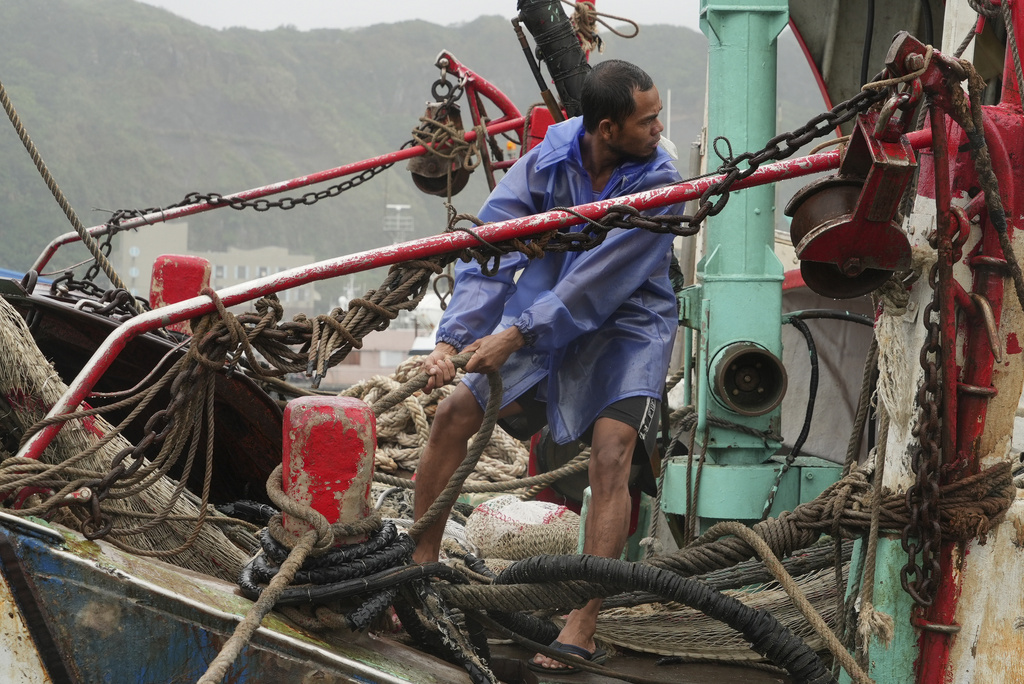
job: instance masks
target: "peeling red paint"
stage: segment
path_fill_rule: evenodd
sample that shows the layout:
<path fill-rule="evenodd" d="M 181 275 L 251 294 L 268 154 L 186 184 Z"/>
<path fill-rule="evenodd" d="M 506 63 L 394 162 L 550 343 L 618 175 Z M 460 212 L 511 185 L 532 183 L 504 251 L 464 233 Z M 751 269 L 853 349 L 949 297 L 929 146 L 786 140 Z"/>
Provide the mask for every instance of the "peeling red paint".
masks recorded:
<path fill-rule="evenodd" d="M 1015 354 L 1019 354 L 1023 351 L 1016 334 L 1011 332 L 1007 338 L 1006 350 L 1008 354 L 1014 355 Z"/>
<path fill-rule="evenodd" d="M 369 407 L 361 400 L 345 397 L 306 397 L 289 402 L 284 415 L 283 489 L 291 498 L 316 510 L 325 516 L 328 522 L 353 523 L 366 517 L 370 511 L 369 494 L 372 481 L 375 439 L 375 418 Z M 295 534 L 308 529 L 308 524 L 285 514 L 284 526 Z"/>
<path fill-rule="evenodd" d="M 20 388 L 15 388 L 4 395 L 5 401 L 14 408 L 24 410 L 31 410 L 44 412 L 48 412 L 50 408 L 42 399 L 26 392 Z"/>
<path fill-rule="evenodd" d="M 105 435 L 104 431 L 101 429 L 97 423 L 97 417 L 93 416 L 89 416 L 82 419 L 83 427 L 90 433 L 99 438 L 103 438 Z"/>

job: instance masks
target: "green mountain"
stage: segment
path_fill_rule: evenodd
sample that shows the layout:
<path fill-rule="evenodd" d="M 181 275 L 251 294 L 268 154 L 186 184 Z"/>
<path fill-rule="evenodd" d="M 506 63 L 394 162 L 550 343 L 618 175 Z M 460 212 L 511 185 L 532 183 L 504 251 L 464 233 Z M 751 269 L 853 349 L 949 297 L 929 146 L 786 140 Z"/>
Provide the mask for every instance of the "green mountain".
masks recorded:
<path fill-rule="evenodd" d="M 228 194 L 397 150 L 410 136 L 438 75 L 433 61 L 444 48 L 505 92 L 522 111 L 540 99 L 508 20 L 489 16 L 467 24 L 442 26 L 416 21 L 351 30 L 212 30 L 134 0 L 5 0 L 0 5 L 0 77 L 23 122 L 60 185 L 86 225 L 102 224 L 112 209 L 170 205 L 192 191 Z M 233 246 L 277 245 L 324 259 L 390 243 L 381 229 L 385 203 L 411 204 L 417 237 L 441 232 L 446 216 L 440 200 L 417 192 L 402 163 L 340 197 L 288 211 L 217 211 L 190 218 L 190 249 L 221 249 Z M 593 59 L 620 58 L 639 63 L 656 79 L 664 100 L 671 89 L 672 135 L 684 156 L 703 119 L 706 40 L 700 33 L 677 27 L 649 26 L 633 41 L 606 34 L 606 52 Z M 47 242 L 70 229 L 9 124 L 1 124 L 0 137 L 0 266 L 25 270 Z M 790 128 L 821 109 L 812 87 L 781 78 L 780 107 Z M 459 211 L 475 212 L 487 193 L 481 172 L 454 201 Z M 792 40 L 783 41 L 780 63 L 802 62 Z M 63 250 L 57 262 L 67 265 L 85 257 L 82 247 Z M 360 285 L 376 285 L 377 276 Z"/>

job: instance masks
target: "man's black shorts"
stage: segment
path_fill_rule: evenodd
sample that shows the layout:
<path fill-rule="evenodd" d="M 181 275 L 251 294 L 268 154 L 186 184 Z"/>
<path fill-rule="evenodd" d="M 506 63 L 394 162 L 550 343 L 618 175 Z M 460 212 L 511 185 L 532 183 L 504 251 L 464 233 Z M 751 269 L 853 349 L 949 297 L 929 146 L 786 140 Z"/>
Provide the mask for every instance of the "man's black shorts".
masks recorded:
<path fill-rule="evenodd" d="M 650 397 L 637 396 L 623 399 L 613 403 L 601 411 L 597 416 L 611 418 L 637 429 L 638 437 L 633 456 L 633 463 L 642 464 L 648 463 L 650 455 L 654 453 L 657 442 L 661 401 Z M 516 439 L 527 440 L 547 424 L 546 403 L 536 399 L 536 385 L 528 390 L 514 401 L 522 408 L 522 413 L 501 419 L 498 424 Z M 579 439 L 589 445 L 592 439 L 593 424 Z"/>

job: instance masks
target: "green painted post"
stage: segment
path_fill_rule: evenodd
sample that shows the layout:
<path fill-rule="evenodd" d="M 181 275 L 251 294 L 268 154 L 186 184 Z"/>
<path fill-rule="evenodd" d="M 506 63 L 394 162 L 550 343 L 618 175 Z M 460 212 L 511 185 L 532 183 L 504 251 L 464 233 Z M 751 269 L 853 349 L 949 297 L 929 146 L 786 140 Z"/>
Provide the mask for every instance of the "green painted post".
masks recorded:
<path fill-rule="evenodd" d="M 703 299 L 709 303 L 707 357 L 698 360 L 703 372 L 699 382 L 709 382 L 715 356 L 731 343 L 751 341 L 781 358 L 781 287 L 784 268 L 774 253 L 774 185 L 764 185 L 733 194 L 722 212 L 708 219 L 705 231 L 707 253 L 698 265 L 698 279 L 703 285 Z M 728 138 L 734 155 L 760 148 L 776 134 L 776 105 L 777 37 L 789 20 L 787 0 L 702 0 L 701 30 L 709 37 L 708 110 L 708 144 L 709 166 L 719 164 L 718 153 L 729 155 L 728 148 L 718 137 Z M 710 458 L 720 465 L 762 463 L 774 452 L 759 438 L 713 428 L 708 445 Z M 762 416 L 745 417 L 728 410 L 713 398 L 703 407 L 709 414 L 761 430 L 779 431 L 779 409 Z"/>
<path fill-rule="evenodd" d="M 715 492 L 715 499 L 750 502 L 759 515 L 768 494 L 777 464 L 765 464 L 780 444 L 707 424 L 709 415 L 776 435 L 780 430 L 780 410 L 776 408 L 762 415 L 746 415 L 727 406 L 715 384 L 716 374 L 729 366 L 721 361 L 737 344 L 746 343 L 781 360 L 781 288 L 784 268 L 774 253 L 774 185 L 767 185 L 732 194 L 722 212 L 708 219 L 705 231 L 706 251 L 697 268 L 697 286 L 683 296 L 683 322 L 700 331 L 697 358 L 698 447 L 704 443 L 706 426 L 708 463 L 702 477 L 707 478 L 711 470 L 739 466 L 743 472 L 711 477 L 728 490 Z M 776 134 L 776 99 L 777 37 L 789 20 L 787 0 L 701 0 L 701 29 L 709 39 L 708 106 L 708 168 L 720 165 L 719 155 L 736 155 L 760 148 Z M 665 484 L 667 511 L 685 514 L 685 498 L 676 494 L 685 490 L 686 459 L 667 464 Z M 799 500 L 798 473 L 793 473 L 794 482 L 781 488 L 773 511 L 793 507 Z M 698 499 L 698 514 L 709 523 L 719 517 L 704 509 Z M 765 468 L 763 475 L 751 476 L 759 468 Z M 702 481 L 700 497 L 707 492 Z"/>
<path fill-rule="evenodd" d="M 886 645 L 873 636 L 869 646 L 868 676 L 878 684 L 902 684 L 915 681 L 914 663 L 918 653 L 917 645 L 918 633 L 910 627 L 914 604 L 908 593 L 902 589 L 899 569 L 906 563 L 907 554 L 903 551 L 900 538 L 879 537 L 876 555 L 876 569 L 873 600 L 875 610 L 888 614 L 893 618 L 896 627 L 892 643 Z M 844 671 L 839 678 L 840 684 L 850 684 L 852 680 Z M 855 543 L 854 556 L 855 560 L 861 556 L 859 540 Z M 862 569 L 851 564 L 851 578 Z"/>

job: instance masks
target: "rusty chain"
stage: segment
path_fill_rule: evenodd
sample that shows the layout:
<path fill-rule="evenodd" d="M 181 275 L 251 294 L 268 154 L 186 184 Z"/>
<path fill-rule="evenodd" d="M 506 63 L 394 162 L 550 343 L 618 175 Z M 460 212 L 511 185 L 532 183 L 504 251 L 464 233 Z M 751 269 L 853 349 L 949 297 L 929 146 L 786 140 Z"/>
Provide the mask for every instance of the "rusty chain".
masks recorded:
<path fill-rule="evenodd" d="M 769 140 L 765 147 L 756 152 L 746 152 L 735 157 L 729 151 L 728 156 L 719 155 L 724 162 L 716 172 L 726 176 L 710 186 L 701 196 L 698 209 L 690 220 L 690 227 L 696 227 L 709 216 L 718 215 L 724 208 L 729 198 L 729 190 L 734 183 L 751 175 L 764 163 L 786 159 L 812 140 L 828 135 L 841 125 L 885 98 L 888 91 L 884 89 L 865 89 L 852 98 L 811 119 L 803 126 L 791 132 L 780 134 Z M 717 154 L 717 142 L 723 140 L 728 144 L 727 139 L 719 137 L 715 142 Z M 739 168 L 742 163 L 748 164 L 745 168 Z M 712 201 L 717 195 L 719 200 Z"/>
<path fill-rule="evenodd" d="M 585 251 L 594 248 L 603 243 L 608 233 L 615 228 L 638 228 L 661 234 L 671 233 L 678 236 L 689 236 L 698 232 L 699 226 L 693 225 L 689 216 L 668 214 L 649 216 L 641 214 L 639 209 L 626 205 L 612 205 L 600 218 L 589 218 L 569 207 L 555 207 L 550 210 L 564 212 L 584 221 L 589 230 L 585 232 L 551 230 L 524 240 L 515 238 L 497 243 L 490 243 L 470 228 L 457 225 L 458 221 L 467 220 L 479 227 L 484 223 L 471 214 L 460 214 L 455 216 L 449 231 L 468 233 L 480 243 L 480 247 L 464 249 L 460 256 L 464 261 L 477 260 L 484 275 L 493 276 L 498 272 L 501 257 L 512 252 L 521 252 L 529 258 L 538 258 L 545 252 L 562 253 L 572 251 Z"/>
<path fill-rule="evenodd" d="M 144 425 L 143 436 L 137 444 L 125 447 L 112 458 L 108 470 L 104 476 L 86 484 L 93 492 L 91 503 L 91 517 L 83 522 L 82 532 L 87 539 L 97 539 L 105 536 L 112 531 L 112 520 L 102 509 L 100 504 L 109 497 L 123 498 L 123 494 L 115 495 L 113 491 L 116 484 L 127 485 L 122 481 L 135 476 L 144 477 L 154 470 L 169 468 L 173 463 L 163 462 L 177 457 L 177 453 L 166 453 L 163 447 L 168 438 L 177 429 L 191 428 L 183 423 L 185 408 L 195 399 L 197 386 L 203 374 L 210 371 L 202 363 L 187 363 L 173 379 L 170 389 L 171 397 L 166 407 L 153 413 Z M 160 457 L 151 461 L 144 472 L 139 471 L 146 462 L 146 454 L 152 449 L 159 449 Z M 212 440 L 212 426 L 208 438 Z"/>
<path fill-rule="evenodd" d="M 83 280 L 89 282 L 94 282 L 101 271 L 99 261 L 94 260 L 92 264 L 84 276 Z M 108 232 L 103 242 L 98 245 L 103 256 L 109 258 L 112 250 L 112 235 Z"/>
<path fill-rule="evenodd" d="M 910 519 L 902 532 L 902 547 L 909 557 L 900 574 L 902 587 L 918 605 L 923 607 L 932 605 L 936 588 L 934 581 L 941 573 L 938 557 L 942 537 L 939 510 L 939 473 L 941 465 L 941 452 L 938 444 L 941 412 L 940 371 L 942 354 L 940 324 L 938 318 L 939 302 L 938 263 L 932 265 L 929 274 L 929 283 L 932 288 L 932 297 L 924 310 L 924 321 L 927 331 L 926 340 L 920 352 L 920 364 L 924 372 L 924 381 L 917 393 L 919 414 L 912 433 L 918 440 L 911 454 L 911 465 L 916 480 L 905 494 Z"/>
<path fill-rule="evenodd" d="M 126 446 L 112 458 L 107 472 L 101 477 L 85 483 L 93 495 L 90 501 L 91 515 L 83 521 L 82 534 L 92 540 L 112 533 L 113 520 L 99 505 L 108 498 L 124 498 L 134 493 L 136 488 L 144 488 L 148 478 L 165 474 L 178 458 L 183 441 L 192 433 L 194 439 L 198 438 L 203 418 L 193 410 L 197 398 L 212 391 L 210 374 L 234 363 L 232 355 L 240 345 L 246 346 L 241 337 L 255 337 L 279 317 L 279 311 L 266 305 L 260 307 L 261 317 L 251 328 L 226 325 L 226 312 L 218 301 L 217 311 L 202 318 L 195 331 L 193 342 L 186 355 L 167 372 L 173 376 L 169 389 L 170 399 L 165 407 L 153 413 L 144 425 L 143 436 L 137 444 Z M 156 523 L 149 523 L 140 529 L 129 531 L 119 530 L 122 535 L 138 534 Z M 206 438 L 211 444 L 214 436 L 214 425 L 206 425 Z M 186 479 L 191 467 L 190 456 L 181 479 Z M 149 397 L 159 390 L 161 382 L 146 392 Z M 145 457 L 158 449 L 157 455 L 148 462 Z"/>

